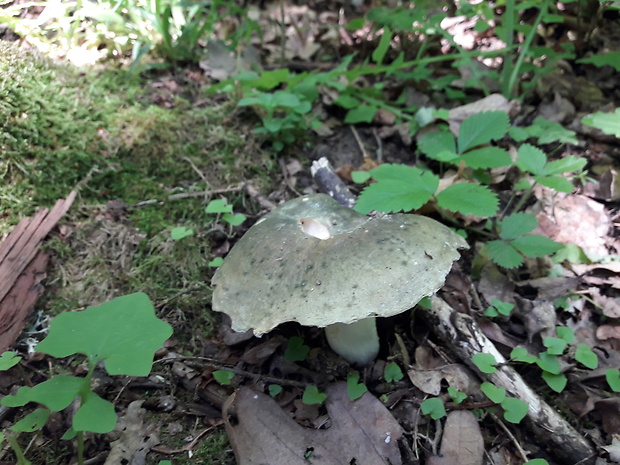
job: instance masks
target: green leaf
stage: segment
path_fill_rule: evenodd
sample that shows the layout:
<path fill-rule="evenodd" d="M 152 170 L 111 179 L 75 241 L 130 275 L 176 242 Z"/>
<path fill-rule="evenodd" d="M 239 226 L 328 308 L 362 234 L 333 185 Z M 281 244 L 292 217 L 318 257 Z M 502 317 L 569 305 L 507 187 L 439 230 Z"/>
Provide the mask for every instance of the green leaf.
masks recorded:
<path fill-rule="evenodd" d="M 495 215 L 497 211 L 499 201 L 497 195 L 492 192 L 485 186 L 466 182 L 454 184 L 441 191 L 436 197 L 438 205 L 445 209 L 463 214 L 472 214 L 478 216 L 487 217 Z"/>
<path fill-rule="evenodd" d="M 231 213 L 233 209 L 232 205 L 228 205 L 226 200 L 222 199 L 215 199 L 211 201 L 205 208 L 205 213 Z"/>
<path fill-rule="evenodd" d="M 446 413 L 444 405 L 441 399 L 435 397 L 427 399 L 421 403 L 420 407 L 423 414 L 430 415 L 432 419 L 436 420 L 445 417 Z"/>
<path fill-rule="evenodd" d="M 530 364 L 536 362 L 537 358 L 529 354 L 526 348 L 521 347 L 517 347 L 512 350 L 510 354 L 510 358 L 517 362 L 520 362 Z"/>
<path fill-rule="evenodd" d="M 347 94 L 342 94 L 338 98 L 334 100 L 334 104 L 346 109 L 352 109 L 358 106 L 360 103 L 359 99 Z"/>
<path fill-rule="evenodd" d="M 377 47 L 372 54 L 372 60 L 378 65 L 382 64 L 384 58 L 386 53 L 389 49 L 392 38 L 392 32 L 386 25 L 383 29 L 383 32 L 381 38 Z"/>
<path fill-rule="evenodd" d="M 509 422 L 516 424 L 520 423 L 523 418 L 527 415 L 528 409 L 528 404 L 519 399 L 511 397 L 506 397 L 501 403 L 501 405 L 504 410 L 504 419 Z"/>
<path fill-rule="evenodd" d="M 359 383 L 359 379 L 360 377 L 359 373 L 352 373 L 347 376 L 347 391 L 349 399 L 353 401 L 359 398 L 368 391 L 367 386 L 363 383 Z"/>
<path fill-rule="evenodd" d="M 289 361 L 293 362 L 305 360 L 310 350 L 310 347 L 304 344 L 304 339 L 298 336 L 294 336 L 289 339 L 287 347 L 285 351 L 284 358 Z"/>
<path fill-rule="evenodd" d="M 398 164 L 384 164 L 372 170 L 370 175 L 378 181 L 371 184 L 364 189 L 358 199 L 355 210 L 365 214 L 373 210 L 381 211 L 387 213 L 401 211 L 408 211 L 416 209 L 425 204 L 435 192 L 439 183 L 439 178 L 429 171 L 423 171 L 417 168 Z"/>
<path fill-rule="evenodd" d="M 212 373 L 214 379 L 219 383 L 223 385 L 231 385 L 232 380 L 235 375 L 235 373 L 229 370 L 217 370 Z"/>
<path fill-rule="evenodd" d="M 223 258 L 221 257 L 215 257 L 214 259 L 209 262 L 208 261 L 208 266 L 213 267 L 217 267 L 221 266 L 223 262 Z"/>
<path fill-rule="evenodd" d="M 504 241 L 498 240 L 494 240 L 486 243 L 485 246 L 491 260 L 498 265 L 504 268 L 511 269 L 520 266 L 523 262 L 523 258 L 516 249 Z"/>
<path fill-rule="evenodd" d="M 236 214 L 224 213 L 221 218 L 224 221 L 228 223 L 232 226 L 238 226 L 242 224 L 246 219 L 246 216 L 242 214 Z"/>
<path fill-rule="evenodd" d="M 355 171 L 351 172 L 352 181 L 358 184 L 363 184 L 371 178 L 371 176 L 370 172 L 366 171 Z"/>
<path fill-rule="evenodd" d="M 498 147 L 483 147 L 483 148 L 472 150 L 462 155 L 460 159 L 464 160 L 467 166 L 473 169 L 484 169 L 495 168 L 504 166 L 508 166 L 512 164 L 512 160 L 509 153 L 505 150 Z"/>
<path fill-rule="evenodd" d="M 605 373 L 607 383 L 614 392 L 620 392 L 620 370 L 616 369 L 607 369 Z"/>
<path fill-rule="evenodd" d="M 518 160 L 516 164 L 519 169 L 530 173 L 534 175 L 545 175 L 544 171 L 547 160 L 545 153 L 540 149 L 529 144 L 522 144 L 518 150 Z"/>
<path fill-rule="evenodd" d="M 455 404 L 459 404 L 463 402 L 467 397 L 467 394 L 460 392 L 456 389 L 452 387 L 447 387 L 447 391 L 449 395 L 452 399 Z"/>
<path fill-rule="evenodd" d="M 620 71 L 620 52 L 614 51 L 598 54 L 577 60 L 577 63 L 593 64 L 595 67 L 609 66 L 613 67 L 616 71 Z"/>
<path fill-rule="evenodd" d="M 565 178 L 560 176 L 534 176 L 534 180 L 540 184 L 560 192 L 571 193 L 574 189 L 572 182 Z"/>
<path fill-rule="evenodd" d="M 538 359 L 536 363 L 542 370 L 551 374 L 560 374 L 561 368 L 559 361 L 557 356 L 550 354 L 546 351 L 540 353 Z"/>
<path fill-rule="evenodd" d="M 82 397 L 82 404 L 73 417 L 72 426 L 75 431 L 87 431 L 102 434 L 112 431 L 116 425 L 117 417 L 114 407 L 112 403 L 102 398 L 93 392 L 89 391 Z"/>
<path fill-rule="evenodd" d="M 364 105 L 359 105 L 359 106 L 348 111 L 345 117 L 344 121 L 346 124 L 367 123 L 371 123 L 378 109 L 376 106 Z"/>
<path fill-rule="evenodd" d="M 577 144 L 578 140 L 575 132 L 567 129 L 559 123 L 550 121 L 538 116 L 534 121 L 533 125 L 529 127 L 531 134 L 529 137 L 536 137 L 539 145 L 549 144 L 557 142 L 573 144 Z"/>
<path fill-rule="evenodd" d="M 514 308 L 514 304 L 506 302 L 499 301 L 499 300 L 494 298 L 491 303 L 498 311 L 501 314 L 505 316 L 510 316 L 511 313 Z"/>
<path fill-rule="evenodd" d="M 586 165 L 588 161 L 584 158 L 578 158 L 571 155 L 559 160 L 552 161 L 547 164 L 545 168 L 545 175 L 556 175 L 576 171 L 581 171 Z"/>
<path fill-rule="evenodd" d="M 85 387 L 86 379 L 68 376 L 56 376 L 32 387 L 24 386 L 19 389 L 15 395 L 6 395 L 0 402 L 3 405 L 11 407 L 23 406 L 30 402 L 36 402 L 44 405 L 50 410 L 55 412 L 65 409 L 79 395 L 81 390 Z"/>
<path fill-rule="evenodd" d="M 402 370 L 396 362 L 391 362 L 385 366 L 384 373 L 384 377 L 385 381 L 389 383 L 402 380 L 404 376 Z"/>
<path fill-rule="evenodd" d="M 347 31 L 348 30 L 357 30 L 362 28 L 366 23 L 366 21 L 364 17 L 358 17 L 360 18 L 355 18 L 350 21 L 349 22 L 346 26 Z"/>
<path fill-rule="evenodd" d="M 302 402 L 307 405 L 322 404 L 325 400 L 327 396 L 326 394 L 319 391 L 317 387 L 313 385 L 310 385 L 305 388 L 302 398 Z"/>
<path fill-rule="evenodd" d="M 551 373 L 547 371 L 543 371 L 542 376 L 543 379 L 552 390 L 559 393 L 563 391 L 566 386 L 567 382 L 567 377 L 563 374 L 557 374 Z"/>
<path fill-rule="evenodd" d="M 506 390 L 500 387 L 498 387 L 493 384 L 489 382 L 483 382 L 480 386 L 481 391 L 492 401 L 499 404 L 506 398 Z"/>
<path fill-rule="evenodd" d="M 90 307 L 83 311 L 63 313 L 55 317 L 51 324 L 48 336 L 36 346 L 36 350 L 60 358 L 79 353 L 86 354 L 89 358 L 89 363 L 96 363 L 102 359 L 109 374 L 114 375 L 147 376 L 151 370 L 154 354 L 172 334 L 171 325 L 155 317 L 155 308 L 145 293 L 135 293 L 119 297 L 95 307 Z"/>
<path fill-rule="evenodd" d="M 561 355 L 564 351 L 567 346 L 566 341 L 562 339 L 553 337 L 548 337 L 544 339 L 543 344 L 547 349 L 547 353 L 554 355 Z"/>
<path fill-rule="evenodd" d="M 180 227 L 176 227 L 171 230 L 171 238 L 176 241 L 192 235 L 194 234 L 194 230 L 182 226 Z"/>
<path fill-rule="evenodd" d="M 580 120 L 583 124 L 597 128 L 607 134 L 620 138 L 620 107 L 615 109 L 615 113 L 604 113 L 600 112 L 588 115 Z"/>
<path fill-rule="evenodd" d="M 536 459 L 530 460 L 524 463 L 524 465 L 549 465 L 547 461 L 545 459 L 537 458 Z"/>
<path fill-rule="evenodd" d="M 280 385 L 274 384 L 270 384 L 268 387 L 269 394 L 271 397 L 275 397 L 283 391 L 283 389 Z"/>
<path fill-rule="evenodd" d="M 51 413 L 49 410 L 45 409 L 39 408 L 29 414 L 21 420 L 11 426 L 11 430 L 19 432 L 32 432 L 40 430 L 44 426 L 48 419 Z"/>
<path fill-rule="evenodd" d="M 453 134 L 447 130 L 440 130 L 438 131 L 428 132 L 419 137 L 418 142 L 418 149 L 429 158 L 440 161 L 449 161 L 457 158 L 456 149 L 456 143 Z"/>
<path fill-rule="evenodd" d="M 484 353 L 477 353 L 472 356 L 473 363 L 477 366 L 480 371 L 487 374 L 495 373 L 497 370 L 495 366 L 498 363 L 492 354 Z"/>
<path fill-rule="evenodd" d="M 575 359 L 582 364 L 588 368 L 592 369 L 596 369 L 598 366 L 598 359 L 597 355 L 593 352 L 591 347 L 585 344 L 580 343 L 577 347 L 575 354 Z"/>
<path fill-rule="evenodd" d="M 530 232 L 535 229 L 537 225 L 537 221 L 534 215 L 526 213 L 515 213 L 506 217 L 501 221 L 499 223 L 501 230 L 499 234 L 500 238 L 508 241 L 516 238 Z"/>
<path fill-rule="evenodd" d="M 563 326 L 559 326 L 557 327 L 556 328 L 556 332 L 558 336 L 559 337 L 565 341 L 570 344 L 574 339 L 574 332 L 571 328 Z"/>
<path fill-rule="evenodd" d="M 562 245 L 545 236 L 534 234 L 530 234 L 514 239 L 510 244 L 526 256 L 529 257 L 542 257 L 553 253 L 559 250 L 562 246 Z"/>
<path fill-rule="evenodd" d="M 464 120 L 460 128 L 458 139 L 458 150 L 461 154 L 469 149 L 488 142 L 502 138 L 507 133 L 509 125 L 508 113 L 501 111 L 492 111 L 490 112 L 484 112 L 475 114 Z"/>
<path fill-rule="evenodd" d="M 8 370 L 19 363 L 22 358 L 21 356 L 18 356 L 16 352 L 8 351 L 4 351 L 0 357 L 0 371 L 4 371 Z"/>

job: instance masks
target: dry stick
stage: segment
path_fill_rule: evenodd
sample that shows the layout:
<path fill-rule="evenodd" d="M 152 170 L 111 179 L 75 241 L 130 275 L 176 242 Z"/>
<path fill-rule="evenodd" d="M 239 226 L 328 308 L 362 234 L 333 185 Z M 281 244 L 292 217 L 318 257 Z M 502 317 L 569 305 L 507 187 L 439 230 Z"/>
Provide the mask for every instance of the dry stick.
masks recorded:
<path fill-rule="evenodd" d="M 482 332 L 476 323 L 470 316 L 455 311 L 439 297 L 433 296 L 431 309 L 421 309 L 421 313 L 429 322 L 433 329 L 459 358 L 482 377 L 490 380 L 495 386 L 503 388 L 511 395 L 523 401 L 529 406 L 526 424 L 541 442 L 548 445 L 549 453 L 567 464 L 595 464 L 596 452 L 587 440 L 582 436 L 561 416 L 532 390 L 512 367 L 503 364 L 506 360 L 492 343 Z M 479 353 L 487 353 L 494 356 L 499 365 L 496 372 L 491 374 L 481 373 L 472 361 L 472 356 Z"/>
<path fill-rule="evenodd" d="M 323 157 L 313 162 L 311 168 L 311 173 L 320 191 L 326 193 L 332 197 L 342 205 L 351 208 L 356 204 L 356 197 L 350 192 L 345 184 L 334 171 L 326 157 Z"/>

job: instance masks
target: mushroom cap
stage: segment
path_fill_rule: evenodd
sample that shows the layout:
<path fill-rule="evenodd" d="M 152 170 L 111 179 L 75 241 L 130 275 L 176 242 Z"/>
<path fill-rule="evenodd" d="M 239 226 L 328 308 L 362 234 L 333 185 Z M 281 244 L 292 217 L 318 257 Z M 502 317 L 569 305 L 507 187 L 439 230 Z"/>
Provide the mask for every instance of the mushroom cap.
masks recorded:
<path fill-rule="evenodd" d="M 422 298 L 436 292 L 442 285 L 453 263 L 460 255 L 457 249 L 469 247 L 463 238 L 435 220 L 422 216 L 410 214 L 397 214 L 376 218 L 369 218 L 339 204 L 326 194 L 314 194 L 288 201 L 258 221 L 233 247 L 213 277 L 213 310 L 229 314 L 234 331 L 253 329 L 256 336 L 265 333 L 284 322 L 295 321 L 303 325 L 323 327 L 336 323 L 350 323 L 369 317 L 395 315 L 413 307 Z M 330 237 L 321 239 L 303 231 L 303 224 L 308 221 L 328 231 Z"/>

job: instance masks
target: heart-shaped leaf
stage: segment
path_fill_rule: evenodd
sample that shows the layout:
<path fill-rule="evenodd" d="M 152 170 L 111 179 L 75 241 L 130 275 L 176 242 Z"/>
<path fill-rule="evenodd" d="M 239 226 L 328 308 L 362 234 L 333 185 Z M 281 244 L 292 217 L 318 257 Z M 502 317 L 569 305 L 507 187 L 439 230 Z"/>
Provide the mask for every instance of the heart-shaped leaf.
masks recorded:
<path fill-rule="evenodd" d="M 506 390 L 500 387 L 496 387 L 494 384 L 487 382 L 483 382 L 480 387 L 483 393 L 492 401 L 499 404 L 499 403 L 503 402 L 506 397 Z"/>
<path fill-rule="evenodd" d="M 359 383 L 360 374 L 355 373 L 348 375 L 347 380 L 347 392 L 350 400 L 355 400 L 359 398 L 368 391 L 367 386 L 363 383 Z"/>
<path fill-rule="evenodd" d="M 526 416 L 528 411 L 528 407 L 527 403 L 515 398 L 511 397 L 506 397 L 501 403 L 501 405 L 504 410 L 504 419 L 509 422 L 514 423 L 518 423 Z"/>

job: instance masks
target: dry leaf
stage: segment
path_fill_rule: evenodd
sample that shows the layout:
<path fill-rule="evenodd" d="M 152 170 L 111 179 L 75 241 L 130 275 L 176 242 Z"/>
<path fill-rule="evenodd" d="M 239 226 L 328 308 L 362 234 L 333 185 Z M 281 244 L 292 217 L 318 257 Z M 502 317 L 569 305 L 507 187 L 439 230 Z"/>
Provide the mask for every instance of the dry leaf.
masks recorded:
<path fill-rule="evenodd" d="M 156 424 L 144 424 L 145 409 L 141 408 L 143 401 L 133 401 L 127 408 L 126 412 L 119 420 L 115 430 L 122 432 L 119 439 L 111 443 L 111 449 L 104 465 L 111 465 L 115 464 L 142 465 L 146 463 L 146 456 L 152 447 L 159 444 L 159 426 Z"/>
<path fill-rule="evenodd" d="M 469 411 L 462 410 L 460 411 L 454 411 L 449 414 L 446 421 L 440 449 L 441 456 L 435 456 L 430 458 L 427 463 L 430 465 L 483 465 L 484 445 L 483 439 L 478 422 L 475 416 Z"/>

